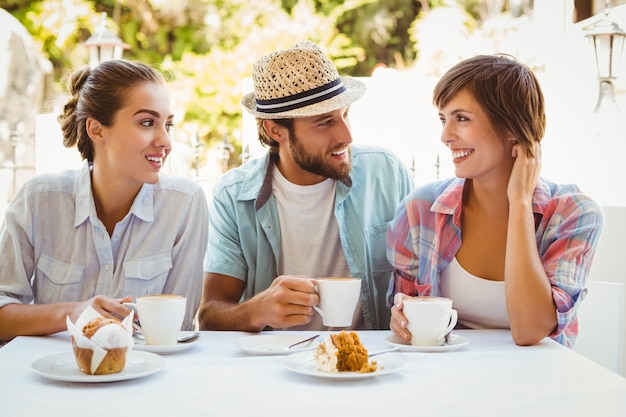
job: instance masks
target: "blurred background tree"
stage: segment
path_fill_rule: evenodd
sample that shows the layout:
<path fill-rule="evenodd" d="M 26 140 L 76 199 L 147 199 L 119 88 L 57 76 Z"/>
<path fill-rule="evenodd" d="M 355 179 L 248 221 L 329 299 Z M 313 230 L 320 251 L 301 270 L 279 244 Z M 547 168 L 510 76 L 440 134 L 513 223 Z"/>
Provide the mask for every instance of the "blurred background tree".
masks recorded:
<path fill-rule="evenodd" d="M 241 84 L 243 79 L 250 76 L 253 62 L 266 53 L 287 47 L 300 40 L 310 39 L 326 50 L 342 74 L 356 76 L 369 76 L 376 64 L 399 69 L 412 66 L 418 53 L 415 30 L 411 30 L 422 11 L 455 2 L 448 0 L 221 0 L 40 0 L 36 1 L 0 0 L 0 6 L 20 20 L 39 44 L 42 52 L 53 64 L 57 92 L 62 91 L 59 81 L 65 73 L 88 62 L 88 50 L 83 45 L 98 25 L 101 13 L 106 12 L 109 18 L 109 28 L 131 47 L 124 54 L 125 59 L 140 60 L 153 65 L 168 74 L 174 88 L 179 125 L 185 133 L 187 142 L 200 141 L 205 152 L 226 139 L 235 150 L 230 156 L 229 166 L 240 164 Z M 478 18 L 477 0 L 464 0 L 465 6 Z"/>

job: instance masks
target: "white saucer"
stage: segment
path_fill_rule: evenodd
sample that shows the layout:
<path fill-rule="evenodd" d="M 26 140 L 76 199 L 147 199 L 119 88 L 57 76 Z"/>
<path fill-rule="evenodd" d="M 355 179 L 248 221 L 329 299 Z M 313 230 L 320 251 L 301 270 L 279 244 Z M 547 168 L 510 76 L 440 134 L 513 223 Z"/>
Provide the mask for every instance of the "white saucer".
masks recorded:
<path fill-rule="evenodd" d="M 137 338 L 133 338 L 134 342 L 133 350 L 143 351 L 160 354 L 169 354 L 181 352 L 185 351 L 191 348 L 198 342 L 198 338 L 194 340 L 187 342 L 182 343 L 178 343 L 171 345 L 147 345 L 143 339 Z M 183 336 L 190 333 L 195 333 L 192 331 L 181 331 L 179 336 Z"/>
<path fill-rule="evenodd" d="M 319 343 L 316 339 L 309 342 L 298 345 L 288 349 L 289 346 L 306 338 L 306 335 L 280 334 L 274 335 L 256 335 L 244 337 L 235 341 L 235 345 L 248 354 L 259 355 L 284 355 L 314 349 Z"/>
<path fill-rule="evenodd" d="M 46 356 L 35 361 L 31 365 L 32 370 L 40 375 L 54 380 L 72 382 L 86 382 L 90 383 L 103 382 L 109 382 L 127 380 L 138 378 L 150 375 L 162 369 L 165 363 L 165 359 L 160 356 L 153 353 L 130 351 L 127 356 L 125 368 L 120 372 L 112 374 L 100 375 L 91 375 L 83 373 L 78 367 L 73 352 L 66 352 Z"/>
<path fill-rule="evenodd" d="M 439 346 L 414 346 L 395 335 L 392 335 L 386 338 L 387 343 L 393 346 L 401 348 L 400 351 L 417 352 L 448 352 L 457 350 L 466 345 L 469 341 L 466 337 L 454 334 L 450 334 L 445 345 Z"/>
<path fill-rule="evenodd" d="M 306 375 L 323 378 L 336 379 L 359 379 L 370 378 L 392 373 L 396 372 L 403 368 L 405 361 L 399 355 L 389 354 L 384 354 L 369 360 L 379 365 L 376 371 L 367 373 L 351 372 L 346 372 L 330 373 L 321 371 L 315 368 L 313 361 L 313 355 L 309 352 L 301 352 L 289 356 L 285 359 L 284 364 L 286 368 L 294 372 Z"/>

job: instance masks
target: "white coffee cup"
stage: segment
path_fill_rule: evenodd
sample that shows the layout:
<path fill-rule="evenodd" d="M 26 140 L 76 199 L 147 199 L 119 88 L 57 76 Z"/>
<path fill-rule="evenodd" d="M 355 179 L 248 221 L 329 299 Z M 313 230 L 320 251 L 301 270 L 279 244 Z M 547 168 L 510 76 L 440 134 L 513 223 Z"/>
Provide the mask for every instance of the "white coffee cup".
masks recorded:
<path fill-rule="evenodd" d="M 445 344 L 445 336 L 454 328 L 457 323 L 458 317 L 457 311 L 452 308 L 452 300 L 444 297 L 424 296 L 410 297 L 403 299 L 403 312 L 408 321 L 407 327 L 411 335 L 411 345 L 422 346 L 440 346 Z"/>
<path fill-rule="evenodd" d="M 361 279 L 355 278 L 333 277 L 325 277 L 323 278 L 317 278 L 317 289 L 320 299 L 319 306 L 314 307 L 321 317 L 324 325 L 330 327 L 349 327 L 352 323 L 354 312 L 358 302 L 361 288 Z"/>
<path fill-rule="evenodd" d="M 186 308 L 186 296 L 171 294 L 155 294 L 151 295 L 138 296 L 135 303 L 124 303 L 124 305 L 134 309 L 138 314 L 143 336 L 147 345 L 173 345 L 177 343 L 177 339 L 184 319 Z"/>

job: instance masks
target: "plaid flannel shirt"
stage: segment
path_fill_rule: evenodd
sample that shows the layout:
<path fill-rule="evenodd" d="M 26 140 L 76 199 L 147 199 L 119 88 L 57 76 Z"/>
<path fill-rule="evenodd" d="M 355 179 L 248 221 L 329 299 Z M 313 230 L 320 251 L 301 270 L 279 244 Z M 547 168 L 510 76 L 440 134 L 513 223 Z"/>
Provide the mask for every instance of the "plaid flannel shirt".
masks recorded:
<path fill-rule="evenodd" d="M 566 346 L 573 346 L 579 329 L 575 311 L 587 292 L 585 285 L 603 225 L 603 215 L 600 207 L 574 185 L 559 185 L 540 179 L 533 195 L 533 210 L 535 214 L 537 247 L 546 273 L 552 287 L 552 294 L 555 302 L 558 325 L 550 337 Z M 415 190 L 401 203 L 394 219 L 389 225 L 387 237 L 387 257 L 394 270 L 387 295 L 388 306 L 392 306 L 394 293 L 400 292 L 410 295 L 440 295 L 440 272 L 448 266 L 461 246 L 461 216 L 464 179 L 452 178 L 425 185 Z"/>

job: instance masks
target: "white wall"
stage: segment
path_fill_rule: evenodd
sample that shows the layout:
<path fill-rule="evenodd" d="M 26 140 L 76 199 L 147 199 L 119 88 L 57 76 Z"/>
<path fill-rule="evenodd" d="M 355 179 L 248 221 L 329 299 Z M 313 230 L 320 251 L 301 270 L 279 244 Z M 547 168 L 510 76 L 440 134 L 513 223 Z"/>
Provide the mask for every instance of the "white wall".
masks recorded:
<path fill-rule="evenodd" d="M 76 147 L 66 148 L 63 144 L 63 136 L 57 119 L 57 113 L 46 113 L 37 115 L 35 119 L 35 173 L 54 172 L 58 172 L 71 169 L 80 169 L 83 163 L 80 153 Z"/>

